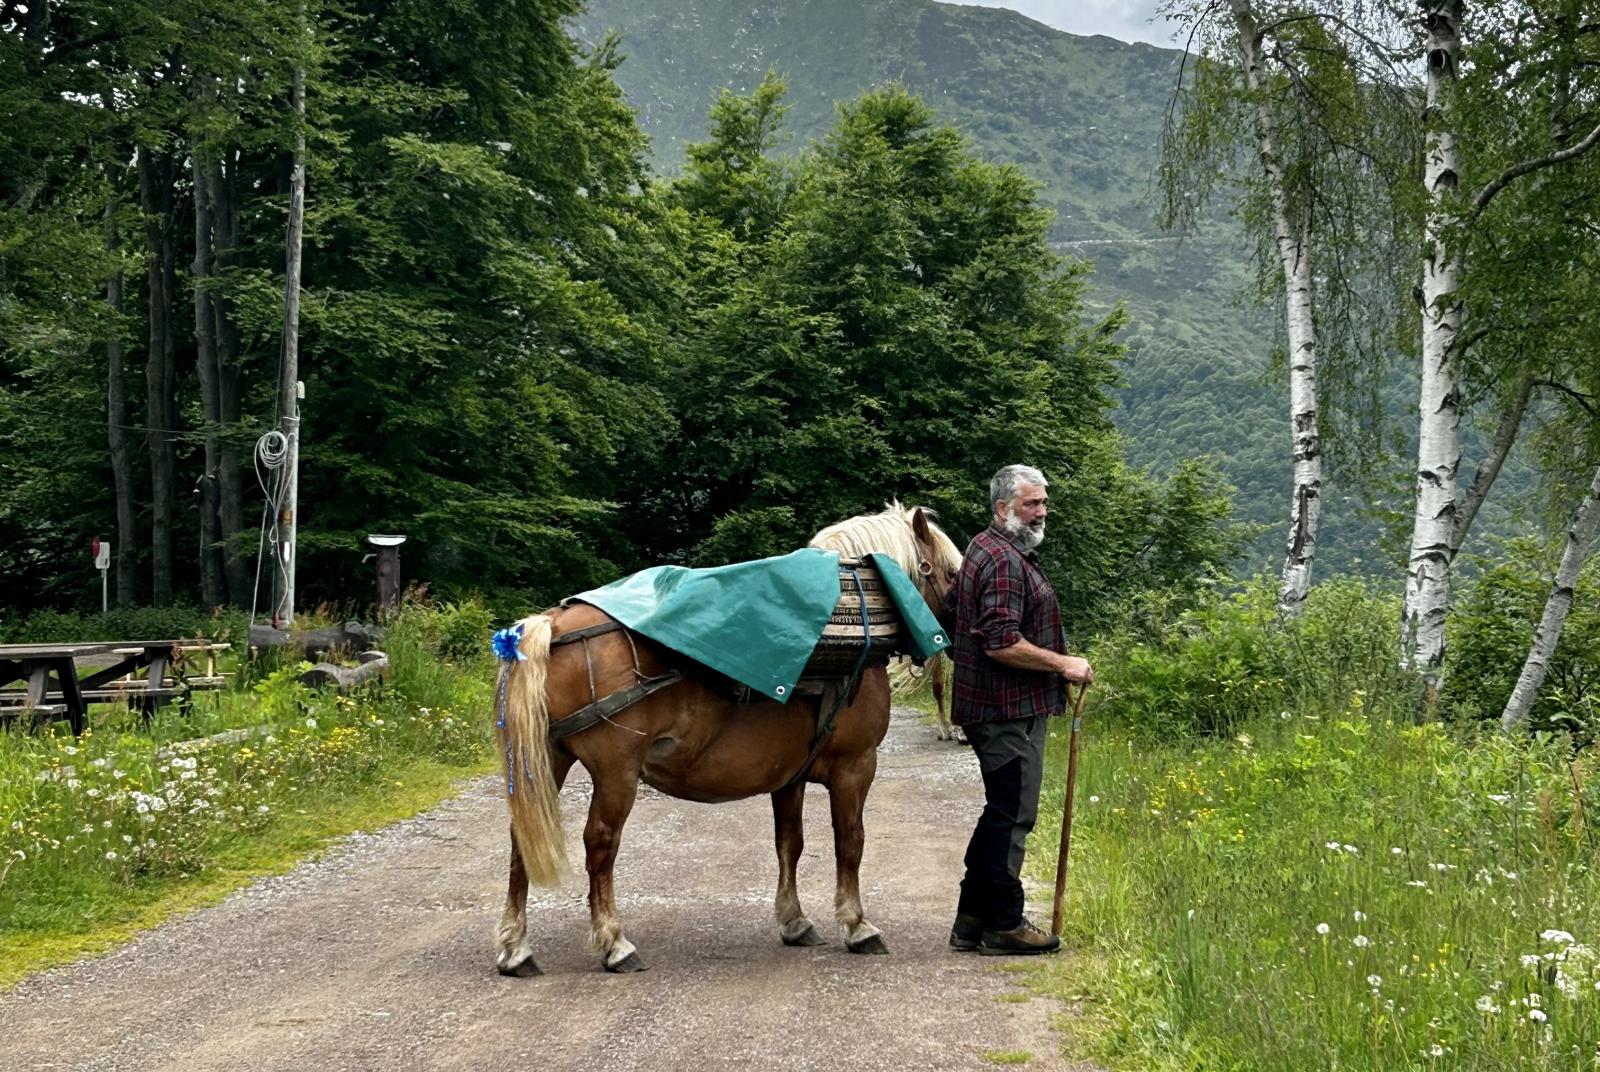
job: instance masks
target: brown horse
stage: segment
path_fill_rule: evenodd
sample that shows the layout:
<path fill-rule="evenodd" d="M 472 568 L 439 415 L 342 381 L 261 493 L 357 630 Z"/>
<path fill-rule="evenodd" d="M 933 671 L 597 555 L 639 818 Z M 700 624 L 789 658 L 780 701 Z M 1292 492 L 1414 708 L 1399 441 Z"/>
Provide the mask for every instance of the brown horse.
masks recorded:
<path fill-rule="evenodd" d="M 858 890 L 865 800 L 876 771 L 876 750 L 889 726 L 889 686 L 882 667 L 867 669 L 811 766 L 797 779 L 810 754 L 820 701 L 796 696 L 790 703 L 734 698 L 718 676 L 658 644 L 621 630 L 551 647 L 562 635 L 611 621 L 601 610 L 579 603 L 522 620 L 519 661 L 506 662 L 501 674 L 500 737 L 506 770 L 512 838 L 507 904 L 499 927 L 497 969 L 505 975 L 539 975 L 525 925 L 528 883 L 557 884 L 566 861 L 559 809 L 559 790 L 574 762 L 584 765 L 594 786 L 584 836 L 592 938 L 607 971 L 632 972 L 645 966 L 625 936 L 614 904 L 613 865 L 640 780 L 671 796 L 702 802 L 725 802 L 764 793 L 772 795 L 779 869 L 775 908 L 781 938 L 786 945 L 807 946 L 825 942 L 802 910 L 796 888 L 796 866 L 803 848 L 802 806 L 807 781 L 828 786 L 834 832 L 836 867 L 835 913 L 849 952 L 887 953 L 881 934 L 864 917 Z M 930 608 L 938 610 L 960 564 L 959 551 L 924 511 L 892 505 L 880 514 L 864 515 L 819 534 L 819 539 L 843 527 L 868 534 L 872 550 L 890 554 L 917 583 Z M 675 669 L 684 677 L 581 732 L 552 741 L 549 727 L 599 698 Z"/>

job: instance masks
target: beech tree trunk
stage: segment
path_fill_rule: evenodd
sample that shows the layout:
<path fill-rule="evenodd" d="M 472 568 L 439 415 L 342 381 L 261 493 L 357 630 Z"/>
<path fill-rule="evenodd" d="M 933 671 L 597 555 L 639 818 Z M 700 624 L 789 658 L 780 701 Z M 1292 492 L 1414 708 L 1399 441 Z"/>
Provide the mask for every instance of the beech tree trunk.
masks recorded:
<path fill-rule="evenodd" d="M 237 447 L 231 437 L 241 418 L 239 358 L 240 332 L 232 302 L 227 296 L 227 272 L 235 263 L 240 239 L 238 201 L 238 161 L 235 149 L 225 152 L 221 166 L 209 172 L 213 183 L 211 201 L 214 244 L 214 273 L 222 284 L 213 293 L 213 306 L 217 319 L 216 342 L 218 354 L 220 419 L 223 426 L 219 444 L 218 477 L 220 535 L 229 601 L 235 606 L 248 607 L 252 596 L 253 573 L 250 557 L 255 547 L 244 536 L 245 523 L 244 498 L 245 478 Z"/>
<path fill-rule="evenodd" d="M 210 183 L 202 150 L 197 145 L 190 154 L 193 185 L 195 247 L 192 276 L 197 372 L 204 425 L 204 468 L 200 482 L 200 566 L 203 605 L 212 608 L 227 602 L 219 548 L 218 435 L 220 400 L 215 315 L 210 288 L 213 282 L 212 217 L 210 206 Z"/>
<path fill-rule="evenodd" d="M 1311 584 L 1320 516 L 1322 481 L 1322 460 L 1317 407 L 1317 347 L 1314 325 L 1310 238 L 1307 226 L 1291 222 L 1288 192 L 1279 150 L 1276 124 L 1269 102 L 1263 97 L 1262 38 L 1250 0 L 1230 0 L 1236 27 L 1240 60 L 1250 92 L 1255 98 L 1255 137 L 1272 203 L 1276 245 L 1283 279 L 1287 335 L 1292 445 L 1292 484 L 1290 528 L 1277 602 L 1280 615 L 1293 616 L 1301 610 Z"/>
<path fill-rule="evenodd" d="M 136 601 L 136 530 L 132 494 L 132 463 L 127 431 L 127 407 L 123 347 L 120 330 L 115 328 L 106 345 L 107 365 L 107 436 L 113 480 L 117 526 L 116 544 L 114 548 L 116 606 L 129 607 Z M 121 248 L 116 216 L 117 195 L 114 189 L 107 196 L 104 219 L 107 249 L 114 253 Z M 123 273 L 117 269 L 108 277 L 106 287 L 107 301 L 114 315 L 121 312 L 124 281 Z"/>
<path fill-rule="evenodd" d="M 1522 669 L 1501 717 L 1502 728 L 1509 732 L 1526 719 L 1546 676 L 1567 616 L 1571 608 L 1579 575 L 1592 548 L 1597 529 L 1600 525 L 1600 467 L 1597 467 L 1593 480 L 1569 525 L 1566 546 L 1541 619 Z"/>
<path fill-rule="evenodd" d="M 147 438 L 151 464 L 151 596 L 153 605 L 166 606 L 172 598 L 172 526 L 175 473 L 175 451 L 171 436 L 175 419 L 171 404 L 174 355 L 169 319 L 169 244 L 166 233 L 170 212 L 170 184 L 162 181 L 171 169 L 161 167 L 146 146 L 138 146 L 137 157 L 142 210 L 144 215 L 147 288 L 148 350 L 146 361 Z"/>
<path fill-rule="evenodd" d="M 1451 557 L 1457 510 L 1457 473 L 1460 461 L 1459 422 L 1460 387 L 1455 346 L 1460 330 L 1463 309 L 1457 296 L 1459 261 L 1446 235 L 1459 182 L 1459 165 L 1447 87 L 1456 77 L 1462 0 L 1422 0 L 1426 30 L 1425 191 L 1428 200 L 1422 288 L 1422 356 L 1416 497 L 1402 623 L 1402 665 L 1420 673 L 1426 682 L 1429 703 L 1437 693 L 1445 650 L 1445 627 L 1451 591 Z"/>

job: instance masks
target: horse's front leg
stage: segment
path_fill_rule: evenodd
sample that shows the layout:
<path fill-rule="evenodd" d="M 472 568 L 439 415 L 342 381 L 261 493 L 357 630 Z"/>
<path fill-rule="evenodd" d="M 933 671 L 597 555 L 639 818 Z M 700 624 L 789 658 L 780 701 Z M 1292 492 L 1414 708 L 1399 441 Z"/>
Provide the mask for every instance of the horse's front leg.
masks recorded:
<path fill-rule="evenodd" d="M 805 785 L 803 780 L 796 784 L 774 792 L 772 797 L 779 871 L 775 905 L 775 910 L 782 940 L 788 946 L 814 946 L 826 943 L 813 924 L 803 913 L 797 892 L 796 869 L 804 847 L 803 812 Z"/>
<path fill-rule="evenodd" d="M 614 865 L 623 827 L 635 801 L 638 782 L 637 768 L 630 771 L 590 772 L 594 777 L 594 790 L 585 831 L 586 864 L 590 882 L 591 942 L 601 953 L 603 966 L 607 972 L 625 973 L 643 970 L 645 966 L 632 943 L 625 938 L 615 907 L 614 884 Z"/>
<path fill-rule="evenodd" d="M 944 656 L 936 653 L 929 662 L 928 673 L 935 705 L 939 741 L 958 739 L 959 730 L 953 728 L 946 711 L 945 699 Z"/>
<path fill-rule="evenodd" d="M 834 769 L 828 783 L 834 833 L 837 879 L 835 902 L 836 916 L 844 935 L 846 947 L 851 953 L 886 954 L 888 950 L 879 931 L 864 919 L 859 890 L 859 869 L 864 847 L 864 804 L 877 767 L 875 748 Z"/>
<path fill-rule="evenodd" d="M 529 977 L 542 974 L 533 958 L 532 944 L 527 935 L 526 900 L 529 883 L 513 836 L 511 841 L 507 899 L 498 931 L 497 969 L 501 974 L 520 977 Z M 573 762 L 573 758 L 559 752 L 552 756 L 552 772 L 559 791 Z"/>

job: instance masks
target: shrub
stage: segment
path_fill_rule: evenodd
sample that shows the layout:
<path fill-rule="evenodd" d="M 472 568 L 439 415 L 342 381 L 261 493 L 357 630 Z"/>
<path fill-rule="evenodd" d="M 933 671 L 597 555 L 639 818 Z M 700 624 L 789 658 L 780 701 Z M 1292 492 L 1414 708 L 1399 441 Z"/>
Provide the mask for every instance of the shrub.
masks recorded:
<path fill-rule="evenodd" d="M 1464 590 L 1451 617 L 1444 699 L 1459 717 L 1470 719 L 1494 719 L 1499 716 L 1520 672 L 1547 599 L 1553 572 L 1539 545 L 1529 540 L 1510 541 L 1505 556 L 1481 571 Z M 1592 561 L 1580 576 L 1576 597 L 1529 720 L 1533 729 L 1559 729 L 1575 732 L 1585 739 L 1594 738 L 1600 710 L 1600 563 Z"/>

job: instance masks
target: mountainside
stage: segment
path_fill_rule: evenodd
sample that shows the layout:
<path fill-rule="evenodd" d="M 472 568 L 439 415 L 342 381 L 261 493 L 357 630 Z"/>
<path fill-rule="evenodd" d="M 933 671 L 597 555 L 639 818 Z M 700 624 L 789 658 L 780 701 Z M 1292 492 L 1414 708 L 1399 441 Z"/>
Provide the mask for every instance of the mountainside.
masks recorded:
<path fill-rule="evenodd" d="M 659 171 L 674 172 L 687 144 L 704 137 L 706 109 L 722 87 L 748 93 L 771 68 L 789 79 L 791 150 L 825 133 L 836 104 L 873 85 L 898 79 L 923 97 L 992 159 L 1016 163 L 1042 184 L 1041 198 L 1057 212 L 1053 234 L 1060 248 L 1095 261 L 1098 301 L 1125 301 L 1134 319 L 1125 336 L 1132 352 L 1118 422 L 1128 435 L 1132 459 L 1162 472 L 1179 458 L 1208 454 L 1236 486 L 1238 515 L 1273 526 L 1254 545 L 1251 564 L 1278 565 L 1289 485 L 1286 390 L 1267 374 L 1273 342 L 1270 313 L 1240 304 L 1252 277 L 1238 225 L 1218 215 L 1202 235 L 1180 244 L 1154 227 L 1152 179 L 1162 121 L 1179 69 L 1180 52 L 1105 38 L 1069 35 L 1007 10 L 949 5 L 920 0 L 813 0 L 789 5 L 736 0 L 592 0 L 576 31 L 589 41 L 617 32 L 625 60 L 615 74 L 652 138 Z M 1352 500 L 1333 487 L 1324 515 L 1324 565 L 1331 570 L 1374 559 L 1376 528 L 1355 515 Z"/>

